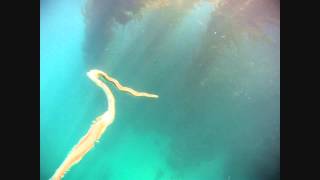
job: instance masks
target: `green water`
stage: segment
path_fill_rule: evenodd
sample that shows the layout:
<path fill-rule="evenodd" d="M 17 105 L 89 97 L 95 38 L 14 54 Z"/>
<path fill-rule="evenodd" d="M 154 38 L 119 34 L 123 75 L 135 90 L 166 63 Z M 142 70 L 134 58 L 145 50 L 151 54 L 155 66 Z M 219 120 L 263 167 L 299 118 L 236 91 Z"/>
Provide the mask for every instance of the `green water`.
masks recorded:
<path fill-rule="evenodd" d="M 145 10 L 140 18 L 131 20 L 124 24 L 115 23 L 112 27 L 113 33 L 107 44 L 99 62 L 92 63 L 84 58 L 85 27 L 84 18 L 81 11 L 85 2 L 74 0 L 57 0 L 41 3 L 40 37 L 40 179 L 49 179 L 71 149 L 86 132 L 95 118 L 106 110 L 107 104 L 104 92 L 87 78 L 86 73 L 90 68 L 96 68 L 107 72 L 125 85 L 138 90 L 157 94 L 161 97 L 157 100 L 130 96 L 111 87 L 116 97 L 116 117 L 114 122 L 107 130 L 97 145 L 76 165 L 64 176 L 65 180 L 239 180 L 279 179 L 280 97 L 280 79 L 279 33 L 277 28 L 270 28 L 272 43 L 250 38 L 244 34 L 239 36 L 238 44 L 231 44 L 216 51 L 215 43 L 223 43 L 224 31 L 219 31 L 212 34 L 218 40 L 208 43 L 207 35 L 210 22 L 216 22 L 210 14 L 216 10 L 206 3 L 202 3 L 183 15 L 181 19 L 173 24 L 169 23 L 173 14 L 169 14 L 164 10 Z"/>

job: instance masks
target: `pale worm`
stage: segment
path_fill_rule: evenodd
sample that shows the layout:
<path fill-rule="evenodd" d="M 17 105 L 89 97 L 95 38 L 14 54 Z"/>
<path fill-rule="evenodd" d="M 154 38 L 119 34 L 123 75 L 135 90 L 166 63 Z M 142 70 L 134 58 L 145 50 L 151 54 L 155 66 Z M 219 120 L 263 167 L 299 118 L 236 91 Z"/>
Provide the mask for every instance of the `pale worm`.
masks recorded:
<path fill-rule="evenodd" d="M 128 87 L 123 86 L 115 79 L 111 77 L 106 73 L 102 71 L 98 70 L 91 70 L 86 74 L 91 80 L 105 92 L 107 98 L 108 104 L 108 108 L 106 112 L 96 118 L 93 122 L 89 130 L 88 131 L 73 148 L 63 162 L 55 172 L 51 179 L 54 180 L 60 180 L 70 168 L 81 160 L 85 155 L 88 152 L 94 147 L 95 143 L 99 140 L 106 129 L 113 121 L 115 116 L 115 99 L 113 94 L 110 89 L 103 81 L 98 78 L 101 77 L 111 82 L 121 91 L 129 93 L 134 96 L 140 96 L 152 98 L 157 98 L 160 96 L 144 92 L 139 92 L 132 89 Z"/>

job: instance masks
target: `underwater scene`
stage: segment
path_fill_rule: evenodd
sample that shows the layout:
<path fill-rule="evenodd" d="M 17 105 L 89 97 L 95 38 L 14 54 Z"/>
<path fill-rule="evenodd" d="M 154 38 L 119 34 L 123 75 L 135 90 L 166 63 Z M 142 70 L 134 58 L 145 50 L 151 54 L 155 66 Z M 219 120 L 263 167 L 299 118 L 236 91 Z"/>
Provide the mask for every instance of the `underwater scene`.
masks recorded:
<path fill-rule="evenodd" d="M 89 180 L 280 180 L 280 0 L 40 0 L 40 180 Z"/>

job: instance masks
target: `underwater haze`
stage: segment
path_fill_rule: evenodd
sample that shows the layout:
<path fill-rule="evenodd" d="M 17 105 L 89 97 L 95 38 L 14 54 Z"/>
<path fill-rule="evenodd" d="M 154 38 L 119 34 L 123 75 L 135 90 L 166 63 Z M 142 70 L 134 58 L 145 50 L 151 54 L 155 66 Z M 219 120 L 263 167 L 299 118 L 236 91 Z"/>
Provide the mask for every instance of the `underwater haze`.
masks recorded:
<path fill-rule="evenodd" d="M 73 166 L 63 179 L 69 180 L 280 180 L 280 6 L 277 0 L 220 0 L 171 0 L 41 0 L 40 15 L 40 180 L 49 180 L 73 147 L 87 131 L 95 118 L 105 112 L 108 106 L 104 92 L 93 83 L 85 74 L 91 69 L 98 69 L 108 73 L 123 84 L 139 91 L 151 92 L 160 96 L 157 100 L 137 97 L 121 92 L 107 82 L 116 98 L 116 113 L 115 120 L 102 136 L 99 143 L 77 164 Z"/>

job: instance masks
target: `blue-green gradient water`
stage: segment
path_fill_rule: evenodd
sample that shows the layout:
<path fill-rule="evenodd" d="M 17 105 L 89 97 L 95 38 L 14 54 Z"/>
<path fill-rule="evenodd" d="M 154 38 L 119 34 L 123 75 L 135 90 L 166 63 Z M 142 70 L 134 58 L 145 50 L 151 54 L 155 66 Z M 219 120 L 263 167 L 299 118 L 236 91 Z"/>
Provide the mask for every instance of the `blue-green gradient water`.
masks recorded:
<path fill-rule="evenodd" d="M 41 1 L 40 30 L 40 180 L 48 180 L 73 147 L 87 131 L 92 121 L 108 107 L 104 92 L 87 78 L 86 73 L 91 68 L 103 70 L 126 86 L 142 91 L 158 94 L 161 97 L 157 100 L 132 96 L 119 91 L 110 84 L 116 98 L 116 117 L 114 123 L 109 127 L 96 146 L 76 165 L 63 178 L 69 180 L 264 180 L 279 179 L 280 147 L 280 83 L 279 26 L 271 24 L 264 27 L 267 38 L 253 38 L 248 35 L 252 31 L 227 28 L 222 28 L 221 22 L 213 15 L 217 9 L 209 3 L 202 1 L 182 14 L 178 13 L 179 9 L 168 9 L 164 8 L 143 10 L 139 16 L 122 23 L 115 22 L 105 27 L 111 31 L 96 61 L 87 57 L 85 49 L 86 41 L 86 18 L 83 12 L 86 2 L 82 0 L 57 0 L 53 1 Z M 233 38 L 237 41 L 227 41 Z M 237 35 L 231 38 L 232 33 Z"/>

